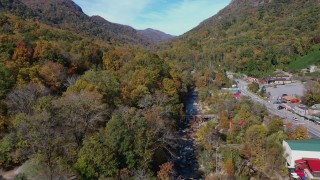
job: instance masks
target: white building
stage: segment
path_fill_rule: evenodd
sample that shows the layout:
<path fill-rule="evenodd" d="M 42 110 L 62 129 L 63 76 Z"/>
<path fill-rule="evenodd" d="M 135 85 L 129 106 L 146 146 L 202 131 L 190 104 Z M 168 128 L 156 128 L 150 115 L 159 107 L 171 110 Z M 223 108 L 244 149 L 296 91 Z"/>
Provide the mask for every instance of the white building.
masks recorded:
<path fill-rule="evenodd" d="M 304 158 L 320 158 L 320 139 L 308 139 L 306 140 L 284 140 L 283 142 L 284 152 L 285 150 L 284 155 L 287 161 L 288 168 L 294 168 L 295 166 L 295 160 L 298 160 Z"/>

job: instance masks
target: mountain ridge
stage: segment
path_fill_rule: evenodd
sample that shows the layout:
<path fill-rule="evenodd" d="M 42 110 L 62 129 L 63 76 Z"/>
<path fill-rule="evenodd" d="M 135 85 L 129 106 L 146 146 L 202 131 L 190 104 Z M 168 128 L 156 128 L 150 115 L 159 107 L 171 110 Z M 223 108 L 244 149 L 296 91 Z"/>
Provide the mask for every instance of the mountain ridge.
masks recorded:
<path fill-rule="evenodd" d="M 241 72 L 256 76 L 260 76 L 277 68 L 288 69 L 288 65 L 297 57 L 306 54 L 313 49 L 312 46 L 316 45 L 320 32 L 320 26 L 319 22 L 320 16 L 320 0 L 304 1 L 282 0 L 278 1 L 258 0 L 251 0 L 247 1 L 241 0 L 233 0 L 230 4 L 215 15 L 203 21 L 196 27 L 184 34 L 166 44 L 161 45 L 164 49 L 161 55 L 174 59 L 179 59 L 190 64 L 199 64 L 199 68 L 203 68 L 204 64 L 213 64 L 217 66 L 222 65 L 230 71 Z M 185 49 L 188 49 L 187 53 Z"/>
<path fill-rule="evenodd" d="M 90 17 L 83 12 L 80 6 L 79 6 L 71 0 L 49 0 L 45 1 L 39 0 L 19 0 L 43 19 L 45 22 L 63 29 L 71 30 L 78 33 L 88 36 L 96 37 L 104 40 L 111 43 L 136 43 L 146 45 L 150 44 L 151 42 L 143 36 L 139 35 L 135 29 L 131 27 L 110 22 L 104 19 L 99 19 L 95 17 Z"/>
<path fill-rule="evenodd" d="M 175 37 L 177 37 L 172 35 L 171 35 L 155 29 L 149 28 L 142 30 L 138 30 L 138 34 L 144 35 L 145 36 L 153 41 L 158 42 L 163 41 L 174 38 Z"/>

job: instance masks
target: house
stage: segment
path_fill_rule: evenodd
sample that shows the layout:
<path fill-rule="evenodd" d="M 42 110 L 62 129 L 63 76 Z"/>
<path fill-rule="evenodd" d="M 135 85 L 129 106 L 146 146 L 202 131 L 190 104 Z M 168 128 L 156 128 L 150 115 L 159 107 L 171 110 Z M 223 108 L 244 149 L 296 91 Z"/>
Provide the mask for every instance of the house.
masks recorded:
<path fill-rule="evenodd" d="M 268 84 L 282 85 L 292 83 L 291 77 L 289 76 L 268 76 L 265 78 L 265 82 Z"/>
<path fill-rule="evenodd" d="M 305 140 L 285 140 L 283 141 L 284 153 L 288 167 L 294 169 L 295 167 L 295 161 L 304 158 L 316 158 L 320 159 L 320 139 L 309 139 Z"/>
<path fill-rule="evenodd" d="M 295 170 L 298 175 L 302 178 L 304 177 L 310 179 L 320 179 L 320 159 L 316 158 L 303 158 L 295 161 Z"/>

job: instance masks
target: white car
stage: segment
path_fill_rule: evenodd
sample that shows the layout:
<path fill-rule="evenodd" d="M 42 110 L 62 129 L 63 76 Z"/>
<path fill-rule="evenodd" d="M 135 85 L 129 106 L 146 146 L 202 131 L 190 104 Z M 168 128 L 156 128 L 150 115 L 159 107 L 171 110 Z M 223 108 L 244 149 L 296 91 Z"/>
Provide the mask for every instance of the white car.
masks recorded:
<path fill-rule="evenodd" d="M 294 117 L 293 118 L 294 121 L 298 121 L 298 118 Z"/>

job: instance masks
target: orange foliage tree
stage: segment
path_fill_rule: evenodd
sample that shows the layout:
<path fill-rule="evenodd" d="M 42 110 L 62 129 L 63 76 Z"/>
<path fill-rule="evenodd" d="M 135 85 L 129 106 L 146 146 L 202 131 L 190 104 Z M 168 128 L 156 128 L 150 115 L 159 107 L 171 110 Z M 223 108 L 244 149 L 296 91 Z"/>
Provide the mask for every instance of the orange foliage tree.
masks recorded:
<path fill-rule="evenodd" d="M 42 78 L 44 79 L 44 83 L 49 86 L 52 90 L 57 90 L 60 88 L 61 88 L 64 78 L 65 80 L 66 74 L 66 70 L 64 66 L 60 64 L 50 61 L 46 61 L 39 69 L 39 73 Z"/>
<path fill-rule="evenodd" d="M 167 180 L 171 179 L 172 176 L 174 171 L 174 166 L 173 162 L 169 161 L 171 162 L 167 162 L 161 165 L 160 164 L 160 169 L 157 174 L 158 179 L 163 180 Z"/>

